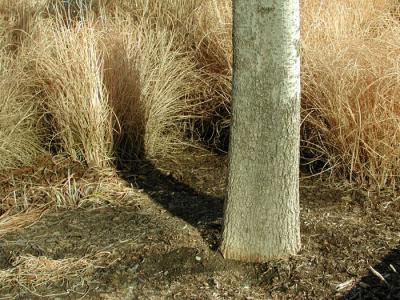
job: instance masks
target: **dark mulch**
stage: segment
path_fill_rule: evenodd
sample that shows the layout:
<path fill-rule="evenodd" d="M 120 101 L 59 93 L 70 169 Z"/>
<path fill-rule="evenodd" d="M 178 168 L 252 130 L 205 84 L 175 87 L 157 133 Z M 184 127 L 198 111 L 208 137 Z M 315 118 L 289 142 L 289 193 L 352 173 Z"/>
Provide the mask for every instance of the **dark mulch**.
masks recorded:
<path fill-rule="evenodd" d="M 223 218 L 223 199 L 228 160 L 223 156 L 200 154 L 196 152 L 181 158 L 179 164 L 172 162 L 160 163 L 156 166 L 150 162 L 143 162 L 132 168 L 127 167 L 121 175 L 143 194 L 143 198 L 128 206 L 106 207 L 96 209 L 53 212 L 31 226 L 3 237 L 0 241 L 0 271 L 10 270 L 14 258 L 23 255 L 43 256 L 54 259 L 77 258 L 100 252 L 107 253 L 102 264 L 83 277 L 67 280 L 50 285 L 36 286 L 33 295 L 32 287 L 24 287 L 16 284 L 11 288 L 0 285 L 0 294 L 14 296 L 20 299 L 33 299 L 39 295 L 60 294 L 59 299 L 191 299 L 400 299 L 400 200 L 387 195 L 370 195 L 349 189 L 344 185 L 334 185 L 321 179 L 301 177 L 301 192 L 302 250 L 298 255 L 289 259 L 261 264 L 248 264 L 224 261 L 217 249 L 220 242 Z"/>

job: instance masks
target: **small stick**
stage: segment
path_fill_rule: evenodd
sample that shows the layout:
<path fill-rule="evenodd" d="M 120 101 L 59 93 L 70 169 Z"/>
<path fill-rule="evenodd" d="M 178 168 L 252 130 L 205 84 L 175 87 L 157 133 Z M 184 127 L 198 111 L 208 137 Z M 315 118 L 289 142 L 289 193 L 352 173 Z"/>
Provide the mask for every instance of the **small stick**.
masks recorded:
<path fill-rule="evenodd" d="M 393 272 L 398 273 L 394 266 L 391 264 L 389 265 L 391 266 L 389 266 Z"/>
<path fill-rule="evenodd" d="M 388 286 L 389 286 L 389 285 L 385 278 L 377 271 L 373 268 L 374 267 L 369 266 L 370 271 L 376 276 L 383 282 Z"/>
<path fill-rule="evenodd" d="M 354 279 L 349 279 L 351 280 L 347 280 L 346 282 L 341 283 L 336 286 L 336 291 L 340 291 L 345 289 L 349 287 L 354 283 Z"/>

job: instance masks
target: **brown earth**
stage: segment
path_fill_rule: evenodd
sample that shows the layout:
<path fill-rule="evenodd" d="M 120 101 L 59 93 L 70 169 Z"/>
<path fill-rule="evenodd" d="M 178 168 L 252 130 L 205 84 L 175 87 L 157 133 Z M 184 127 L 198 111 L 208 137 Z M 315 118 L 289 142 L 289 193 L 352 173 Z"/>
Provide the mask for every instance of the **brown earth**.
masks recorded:
<path fill-rule="evenodd" d="M 130 205 L 110 206 L 88 209 L 52 211 L 32 225 L 1 237 L 0 244 L 0 276 L 7 279 L 0 283 L 0 299 L 141 299 L 400 299 L 400 199 L 393 196 L 370 194 L 349 189 L 343 184 L 335 185 L 321 179 L 301 177 L 301 191 L 302 251 L 291 259 L 260 264 L 247 264 L 223 260 L 218 250 L 221 235 L 223 199 L 227 165 L 226 156 L 194 155 L 181 158 L 179 164 L 172 162 L 161 164 L 157 168 L 148 161 L 133 169 L 125 168 L 121 175 L 144 196 L 128 201 Z"/>

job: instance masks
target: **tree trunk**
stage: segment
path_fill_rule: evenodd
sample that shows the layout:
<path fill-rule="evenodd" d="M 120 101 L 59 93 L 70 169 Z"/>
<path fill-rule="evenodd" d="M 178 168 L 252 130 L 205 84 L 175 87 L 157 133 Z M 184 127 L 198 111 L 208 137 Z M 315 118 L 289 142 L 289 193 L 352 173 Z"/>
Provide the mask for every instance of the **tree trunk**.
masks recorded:
<path fill-rule="evenodd" d="M 225 258 L 245 261 L 260 262 L 295 254 L 300 249 L 299 199 L 300 86 L 300 69 L 299 46 L 300 33 L 299 0 L 233 0 L 233 33 L 234 55 L 233 94 L 233 115 L 229 156 L 229 172 L 223 236 L 221 251 Z"/>

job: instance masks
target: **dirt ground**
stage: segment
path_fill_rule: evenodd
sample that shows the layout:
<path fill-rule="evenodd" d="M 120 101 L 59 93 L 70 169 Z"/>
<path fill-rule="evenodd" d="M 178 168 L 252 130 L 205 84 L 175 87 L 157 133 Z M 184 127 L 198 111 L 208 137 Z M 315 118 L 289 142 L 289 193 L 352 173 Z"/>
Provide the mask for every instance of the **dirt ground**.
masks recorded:
<path fill-rule="evenodd" d="M 260 264 L 247 264 L 223 260 L 218 250 L 222 227 L 224 189 L 227 171 L 227 160 L 225 156 L 206 155 L 186 158 L 186 163 L 164 163 L 156 168 L 149 161 L 120 173 L 143 197 L 129 201 L 129 205 L 109 206 L 87 209 L 53 211 L 28 227 L 0 237 L 0 271 L 11 279 L 0 283 L 0 299 L 250 299 L 400 299 L 400 199 L 393 196 L 369 194 L 349 189 L 343 184 L 335 185 L 321 179 L 301 177 L 301 217 L 302 251 L 291 259 Z M 48 267 L 44 274 L 40 266 Z"/>

